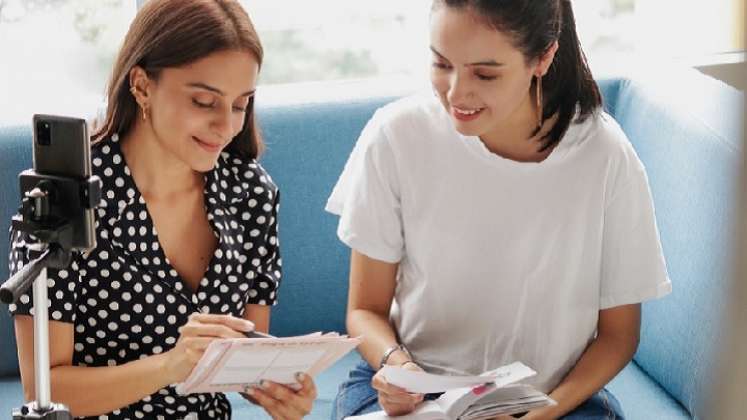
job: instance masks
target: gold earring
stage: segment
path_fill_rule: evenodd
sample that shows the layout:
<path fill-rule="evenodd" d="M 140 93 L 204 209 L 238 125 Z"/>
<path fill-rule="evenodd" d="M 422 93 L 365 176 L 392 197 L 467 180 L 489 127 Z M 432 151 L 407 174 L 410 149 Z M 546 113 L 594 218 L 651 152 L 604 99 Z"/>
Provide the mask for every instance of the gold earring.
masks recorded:
<path fill-rule="evenodd" d="M 536 76 L 536 81 L 537 91 L 536 95 L 537 117 L 538 123 L 537 127 L 538 131 L 542 127 L 543 123 L 543 104 L 542 91 L 543 93 L 542 86 L 542 76 Z"/>
<path fill-rule="evenodd" d="M 143 121 L 147 121 L 147 106 L 144 105 L 140 108 L 142 108 L 142 117 Z"/>

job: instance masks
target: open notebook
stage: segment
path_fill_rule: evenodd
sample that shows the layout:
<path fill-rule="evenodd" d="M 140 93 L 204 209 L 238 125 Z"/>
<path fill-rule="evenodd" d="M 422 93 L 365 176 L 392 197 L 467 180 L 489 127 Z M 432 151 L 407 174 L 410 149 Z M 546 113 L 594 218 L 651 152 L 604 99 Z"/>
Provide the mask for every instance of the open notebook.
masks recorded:
<path fill-rule="evenodd" d="M 393 418 L 399 420 L 473 420 L 490 419 L 500 415 L 507 415 L 524 412 L 540 407 L 557 404 L 550 397 L 529 385 L 516 383 L 537 373 L 522 363 L 518 362 L 475 376 L 446 376 L 410 371 L 393 367 L 385 367 L 384 375 L 388 381 L 409 391 L 423 393 L 445 391 L 438 399 L 421 403 L 413 413 Z M 371 413 L 346 418 L 352 420 L 385 420 L 390 419 L 383 410 Z"/>
<path fill-rule="evenodd" d="M 176 391 L 181 394 L 221 392 L 243 392 L 248 385 L 256 384 L 261 380 L 267 380 L 282 384 L 293 386 L 298 385 L 294 375 L 298 372 L 303 372 L 313 377 L 333 364 L 361 343 L 361 338 L 352 338 L 334 333 L 323 334 L 316 333 L 297 337 L 284 337 L 220 339 L 211 343 L 187 379 L 176 386 Z"/>

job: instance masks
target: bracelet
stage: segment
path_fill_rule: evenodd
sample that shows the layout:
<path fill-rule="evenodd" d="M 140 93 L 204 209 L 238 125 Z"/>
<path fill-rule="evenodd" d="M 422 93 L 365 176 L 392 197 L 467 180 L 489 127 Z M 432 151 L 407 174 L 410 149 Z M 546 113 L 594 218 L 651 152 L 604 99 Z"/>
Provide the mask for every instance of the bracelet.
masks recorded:
<path fill-rule="evenodd" d="M 385 351 L 381 359 L 380 363 L 379 368 L 383 368 L 391 355 L 393 353 L 398 350 L 403 351 L 408 357 L 408 358 L 412 359 L 410 353 L 403 344 L 398 344 L 398 345 L 390 347 Z"/>

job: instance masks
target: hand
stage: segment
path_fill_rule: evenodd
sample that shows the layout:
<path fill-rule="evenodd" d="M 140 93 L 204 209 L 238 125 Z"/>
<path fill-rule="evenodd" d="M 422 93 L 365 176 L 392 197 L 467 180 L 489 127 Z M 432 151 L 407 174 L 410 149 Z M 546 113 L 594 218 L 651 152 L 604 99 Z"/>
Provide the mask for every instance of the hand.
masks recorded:
<path fill-rule="evenodd" d="M 188 317 L 188 322 L 179 328 L 180 336 L 174 348 L 164 353 L 166 377 L 170 378 L 170 383 L 184 382 L 202 356 L 209 344 L 217 338 L 241 338 L 246 336 L 241 331 L 247 332 L 254 330 L 254 324 L 247 320 L 227 315 L 194 313 Z"/>
<path fill-rule="evenodd" d="M 302 418 L 310 413 L 314 402 L 317 396 L 316 386 L 310 376 L 298 372 L 295 376 L 300 384 L 300 388 L 294 389 L 290 387 L 268 381 L 261 381 L 260 387 L 248 387 L 246 391 L 247 399 L 263 407 L 266 412 L 275 420 L 294 420 Z"/>
<path fill-rule="evenodd" d="M 387 382 L 385 377 L 378 371 L 372 379 L 372 387 L 378 391 L 378 397 L 379 403 L 386 413 L 390 416 L 398 416 L 411 413 L 423 400 L 424 394 L 416 394 L 410 393 L 403 389 Z M 414 371 L 423 371 L 423 369 L 411 360 L 401 365 L 402 368 Z"/>

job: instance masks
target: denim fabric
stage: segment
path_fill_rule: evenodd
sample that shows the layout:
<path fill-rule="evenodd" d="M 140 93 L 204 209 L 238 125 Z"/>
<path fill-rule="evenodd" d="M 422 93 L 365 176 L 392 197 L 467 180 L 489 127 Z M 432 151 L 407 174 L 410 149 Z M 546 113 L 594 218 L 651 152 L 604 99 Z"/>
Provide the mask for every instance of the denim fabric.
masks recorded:
<path fill-rule="evenodd" d="M 333 406 L 331 420 L 341 420 L 349 416 L 360 415 L 381 410 L 377 398 L 377 393 L 371 386 L 371 380 L 375 372 L 366 362 L 361 362 L 350 372 L 348 380 L 341 384 Z M 602 389 L 573 411 L 562 418 L 564 420 L 625 420 L 620 403 L 608 390 Z"/>

